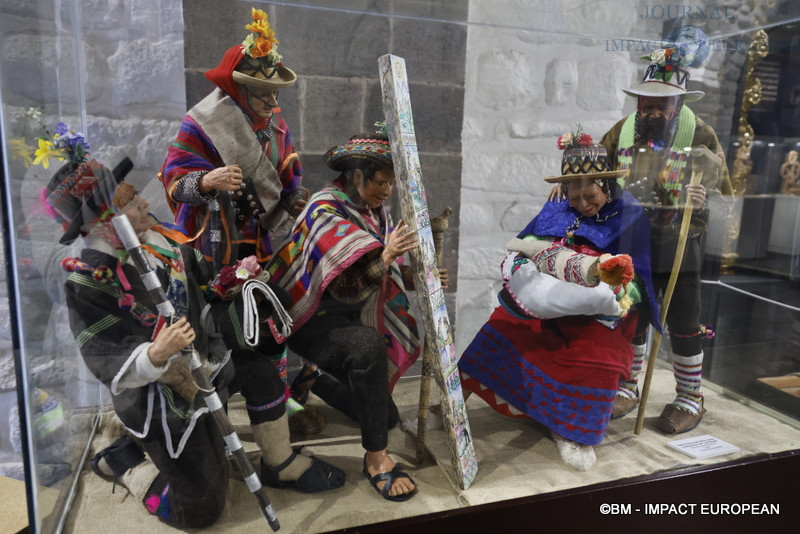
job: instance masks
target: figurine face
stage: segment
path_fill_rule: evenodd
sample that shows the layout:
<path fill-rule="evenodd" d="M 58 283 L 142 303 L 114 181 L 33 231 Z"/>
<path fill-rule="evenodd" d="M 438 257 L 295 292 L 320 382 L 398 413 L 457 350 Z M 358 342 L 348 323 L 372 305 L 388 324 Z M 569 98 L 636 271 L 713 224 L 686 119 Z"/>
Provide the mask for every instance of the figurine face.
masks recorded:
<path fill-rule="evenodd" d="M 354 174 L 354 179 L 360 196 L 367 204 L 371 208 L 376 208 L 383 204 L 391 195 L 395 181 L 394 171 L 391 169 L 378 169 L 373 175 L 371 180 L 364 180 L 361 170 L 356 170 Z"/>
<path fill-rule="evenodd" d="M 671 119 L 677 106 L 678 97 L 656 97 L 640 96 L 638 100 L 638 109 L 641 117 L 653 119 L 662 117 L 666 120 Z"/>
<path fill-rule="evenodd" d="M 251 88 L 247 87 L 248 98 L 251 109 L 261 118 L 266 119 L 270 118 L 273 114 L 273 109 L 278 107 L 278 90 L 270 90 Z"/>
<path fill-rule="evenodd" d="M 643 132 L 646 139 L 653 140 L 663 139 L 668 121 L 672 119 L 678 106 L 679 97 L 654 97 L 640 96 L 638 100 L 638 111 Z"/>
<path fill-rule="evenodd" d="M 149 214 L 149 202 L 137 195 L 120 211 L 129 218 L 134 230 L 137 234 L 141 234 L 152 228 L 153 222 Z"/>
<path fill-rule="evenodd" d="M 599 185 L 594 182 L 577 181 L 570 184 L 567 193 L 568 199 L 571 207 L 579 212 L 586 217 L 591 217 L 597 214 L 598 212 L 607 201 L 607 197 Z"/>

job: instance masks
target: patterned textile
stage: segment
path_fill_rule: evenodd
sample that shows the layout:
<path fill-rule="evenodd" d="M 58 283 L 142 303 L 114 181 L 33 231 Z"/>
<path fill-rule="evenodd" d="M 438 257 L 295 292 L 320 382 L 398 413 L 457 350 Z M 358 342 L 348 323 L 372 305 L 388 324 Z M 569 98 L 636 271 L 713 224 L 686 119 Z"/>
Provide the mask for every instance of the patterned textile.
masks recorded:
<path fill-rule="evenodd" d="M 577 245 L 587 243 L 600 252 L 612 254 L 629 254 L 633 260 L 635 273 L 645 286 L 645 292 L 650 309 L 653 326 L 660 330 L 657 319 L 659 315 L 657 300 L 652 282 L 650 260 L 650 222 L 645 216 L 638 201 L 628 192 L 615 187 L 612 190 L 612 201 L 601 208 L 596 217 L 584 218 L 574 233 Z M 567 238 L 567 230 L 580 213 L 569 207 L 567 200 L 560 202 L 546 202 L 539 214 L 516 237 L 523 238 L 528 235 L 544 237 Z"/>
<path fill-rule="evenodd" d="M 629 379 L 633 356 L 631 345 L 638 320 L 638 311 L 633 309 L 613 328 L 608 328 L 594 316 L 577 315 L 550 319 L 541 319 L 523 315 L 509 304 L 501 291 L 501 303 L 467 348 L 458 363 L 463 377 L 463 387 L 479 395 L 495 410 L 509 416 L 531 417 L 565 438 L 587 445 L 596 445 L 602 441 L 609 421 L 620 380 Z M 627 253 L 632 257 L 638 282 L 645 285 L 650 307 L 657 311 L 649 265 L 649 221 L 644 217 L 641 207 L 631 194 L 613 186 L 611 201 L 603 206 L 596 217 L 585 218 L 576 230 L 572 250 L 593 256 L 602 252 L 613 254 Z M 578 213 L 565 202 L 549 202 L 518 236 L 520 240 L 528 236 L 563 239 Z"/>
<path fill-rule="evenodd" d="M 698 120 L 694 113 L 686 106 L 682 106 L 678 121 L 678 129 L 664 167 L 665 174 L 664 187 L 669 193 L 668 200 L 673 204 L 677 204 L 683 187 L 682 182 L 688 159 L 688 155 L 684 148 L 692 145 L 696 124 Z M 619 169 L 626 170 L 630 168 L 633 161 L 631 149 L 634 143 L 634 133 L 637 111 L 630 115 L 625 122 L 620 135 L 618 153 Z"/>
<path fill-rule="evenodd" d="M 636 312 L 629 314 L 618 329 L 610 330 L 590 317 L 571 317 L 549 320 L 528 319 L 515 316 L 500 305 L 465 351 L 459 363 L 463 387 L 479 395 L 496 411 L 511 417 L 531 417 L 565 438 L 587 445 L 597 445 L 602 441 L 610 418 L 619 380 L 628 376 L 633 355 L 630 346 L 636 323 Z"/>
<path fill-rule="evenodd" d="M 235 164 L 241 167 L 244 177 L 244 182 L 253 198 L 242 200 L 249 211 L 236 216 L 233 196 L 226 192 L 218 192 L 216 196 L 220 203 L 222 263 L 229 264 L 237 259 L 236 245 L 245 243 L 255 246 L 259 261 L 267 261 L 273 252 L 269 235 L 261 219 L 266 217 L 268 229 L 276 229 L 289 220 L 288 214 L 279 205 L 280 199 L 290 195 L 301 186 L 302 166 L 293 146 L 289 129 L 283 118 L 276 114 L 268 127 L 272 130 L 271 139 L 260 140 L 252 128 L 252 122 L 239 105 L 217 89 L 190 110 L 183 122 L 176 139 L 170 146 L 161 173 L 169 204 L 175 217 L 175 221 L 193 241 L 192 245 L 202 251 L 206 259 L 212 260 L 211 232 L 206 231 L 209 223 L 208 197 L 190 194 L 197 185 L 180 183 L 188 173 L 191 180 L 198 180 L 200 175 L 221 166 Z M 181 191 L 190 192 L 185 198 L 180 196 Z"/>
<path fill-rule="evenodd" d="M 315 193 L 297 220 L 290 238 L 275 254 L 268 266 L 272 281 L 287 290 L 292 298 L 292 306 L 288 309 L 293 321 L 293 330 L 297 331 L 316 311 L 323 293 L 333 284 L 334 280 L 350 268 L 358 269 L 357 261 L 372 251 L 383 247 L 391 225 L 391 218 L 384 208 L 380 210 L 381 228 L 377 229 L 366 220 L 338 184 Z M 394 264 L 390 271 L 376 280 L 361 273 L 352 278 L 360 278 L 364 284 L 363 288 L 347 297 L 335 295 L 338 299 L 351 304 L 362 303 L 361 320 L 365 326 L 370 326 L 383 333 L 387 343 L 389 361 L 389 383 L 390 391 L 398 378 L 413 364 L 420 352 L 416 321 L 410 310 L 410 304 L 402 288 L 402 281 L 398 267 Z"/>

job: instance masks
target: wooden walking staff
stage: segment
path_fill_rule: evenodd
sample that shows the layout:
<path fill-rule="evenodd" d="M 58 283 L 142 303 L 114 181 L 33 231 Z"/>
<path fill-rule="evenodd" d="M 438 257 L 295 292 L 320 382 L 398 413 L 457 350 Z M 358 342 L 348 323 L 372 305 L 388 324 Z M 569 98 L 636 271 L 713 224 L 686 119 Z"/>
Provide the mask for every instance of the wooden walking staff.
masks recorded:
<path fill-rule="evenodd" d="M 659 315 L 659 322 L 662 332 L 666 327 L 666 319 L 671 300 L 684 255 L 693 206 L 692 198 L 687 194 L 686 203 L 682 212 L 682 217 L 677 246 L 670 277 L 663 297 Z M 638 410 L 634 433 L 639 436 L 643 426 L 645 411 L 656 360 L 661 340 L 661 333 L 656 331 L 654 335 L 646 369 L 645 378 L 641 394 L 641 400 Z M 692 175 L 690 185 L 696 185 L 701 183 L 705 171 L 718 167 L 721 163 L 721 159 L 704 146 L 700 146 L 691 149 L 690 156 L 692 160 Z"/>
<path fill-rule="evenodd" d="M 279 530 L 280 526 L 274 510 L 264 491 L 260 480 L 245 454 L 242 444 L 227 415 L 220 399 L 204 370 L 198 352 L 191 345 L 182 351 L 188 362 L 193 377 L 213 418 L 221 433 L 229 451 L 234 458 L 248 488 L 258 501 L 260 510 L 274 532 Z M 122 214 L 113 217 L 112 222 L 123 245 L 132 259 L 137 270 L 156 305 L 159 314 L 170 324 L 174 323 L 178 318 L 172 305 L 168 299 L 154 268 L 150 265 L 139 240 L 127 216 Z"/>
<path fill-rule="evenodd" d="M 430 390 L 430 382 L 433 374 L 432 361 L 436 356 L 431 349 L 432 345 L 426 342 L 423 356 L 418 413 L 416 463 L 420 464 L 423 458 L 429 408 Z M 431 228 L 438 267 L 443 264 L 443 234 L 449 225 L 448 218 L 452 213 L 452 208 L 447 207 L 440 216 L 431 219 Z"/>

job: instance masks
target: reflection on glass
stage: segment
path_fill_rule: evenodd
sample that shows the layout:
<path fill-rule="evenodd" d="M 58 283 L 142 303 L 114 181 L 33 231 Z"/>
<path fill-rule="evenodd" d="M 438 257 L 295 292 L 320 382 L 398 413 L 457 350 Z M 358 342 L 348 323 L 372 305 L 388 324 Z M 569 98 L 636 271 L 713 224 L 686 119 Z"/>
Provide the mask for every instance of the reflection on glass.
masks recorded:
<path fill-rule="evenodd" d="M 764 5 L 719 6 L 704 0 L 687 12 L 634 0 L 589 3 L 573 8 L 554 3 L 464 0 L 444 3 L 397 1 L 376 8 L 369 4 L 310 0 L 301 2 L 260 2 L 281 37 L 281 52 L 298 76 L 296 91 L 281 91 L 280 102 L 304 171 L 304 183 L 313 193 L 332 180 L 320 156 L 346 132 L 369 131 L 383 113 L 376 59 L 387 52 L 406 58 L 422 177 L 431 214 L 454 209 L 444 241 L 444 263 L 450 272 L 449 313 L 454 317 L 456 353 L 461 354 L 497 305 L 498 269 L 508 242 L 542 209 L 550 189 L 539 178 L 556 174 L 561 160 L 552 140 L 579 121 L 590 132 L 602 133 L 636 111 L 636 100 L 622 92 L 642 82 L 644 60 L 673 36 L 707 42 L 707 56 L 692 69 L 688 90 L 706 94 L 688 107 L 715 131 L 737 194 L 730 202 L 708 202 L 708 231 L 694 243 L 701 295 L 700 318 L 706 336 L 684 356 L 703 354 L 703 393 L 715 399 L 695 432 L 730 432 L 729 441 L 744 442 L 721 410 L 731 395 L 769 413 L 764 433 L 783 432 L 800 421 L 798 341 L 800 329 L 800 216 L 797 154 L 800 149 L 797 114 L 798 6 L 786 0 Z M 25 410 L 17 410 L 8 314 L 0 312 L 0 412 L 8 414 L 0 428 L 0 475 L 23 479 L 22 459 L 30 459 L 35 529 L 48 533 L 57 528 L 77 475 L 90 484 L 93 475 L 80 465 L 98 411 L 108 414 L 109 399 L 82 361 L 68 325 L 61 260 L 79 251 L 58 242 L 65 229 L 44 207 L 41 196 L 57 172 L 70 172 L 69 162 L 49 155 L 39 142 L 61 122 L 86 135 L 93 157 L 111 170 L 127 156 L 135 163 L 126 180 L 135 185 L 160 220 L 172 220 L 162 184 L 155 178 L 187 110 L 212 90 L 203 73 L 216 65 L 225 50 L 241 38 L 241 22 L 249 19 L 252 2 L 200 2 L 202 9 L 176 0 L 99 3 L 7 0 L 0 7 L 2 130 L 9 246 L 14 280 L 3 280 L 3 290 L 17 294 L 15 314 L 22 335 L 19 350 L 27 394 Z M 520 446 L 534 451 L 543 431 L 495 416 L 485 419 L 483 402 L 473 397 L 467 405 L 474 440 L 478 443 L 493 434 L 509 438 L 506 443 L 492 442 L 488 450 L 505 452 L 518 434 Z M 481 457 L 470 503 L 500 498 L 490 484 L 511 475 L 496 454 Z M 667 335 L 662 344 L 664 394 L 651 402 L 654 420 L 676 394 L 671 359 L 678 337 Z M 606 437 L 595 466 L 580 479 L 565 470 L 546 491 L 561 483 L 570 488 L 600 479 L 606 453 L 619 443 Z M 633 160 L 630 166 L 645 195 L 656 192 L 655 208 L 667 198 L 655 184 L 659 173 L 639 172 L 646 162 Z M 413 507 L 391 511 L 366 506 L 357 521 L 374 522 L 415 512 Z M 764 26 L 770 41 L 761 62 L 749 64 L 755 30 Z M 633 426 L 631 415 L 609 424 L 609 429 L 627 437 Z M 70 521 L 85 520 L 80 484 Z M 354 455 L 348 479 L 367 485 Z M 230 524 L 246 522 L 250 516 L 234 507 Z M 752 130 L 740 139 L 739 124 L 744 116 Z M 762 451 L 754 444 L 738 453 L 743 457 Z M 542 465 L 548 457 L 532 456 L 531 466 Z M 430 450 L 436 450 L 435 430 L 428 435 Z M 759 84 L 745 82 L 750 67 Z M 20 429 L 27 429 L 30 441 L 23 444 Z M 311 529 L 343 527 L 326 522 Z M 644 157 L 653 157 L 654 147 L 646 145 Z"/>

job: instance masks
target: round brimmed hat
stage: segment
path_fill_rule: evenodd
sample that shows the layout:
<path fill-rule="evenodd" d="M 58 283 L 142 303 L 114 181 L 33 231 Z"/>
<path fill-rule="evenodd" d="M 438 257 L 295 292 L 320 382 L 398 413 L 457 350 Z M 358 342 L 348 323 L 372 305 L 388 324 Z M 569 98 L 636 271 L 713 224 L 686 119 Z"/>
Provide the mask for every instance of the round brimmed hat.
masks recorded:
<path fill-rule="evenodd" d="M 346 144 L 331 148 L 323 155 L 323 159 L 332 170 L 345 171 L 362 166 L 366 162 L 374 163 L 384 167 L 393 167 L 390 143 L 387 137 L 381 134 L 371 133 L 354 135 Z"/>
<path fill-rule="evenodd" d="M 246 55 L 232 73 L 232 77 L 235 82 L 247 86 L 266 89 L 279 89 L 291 86 L 297 81 L 297 76 L 295 72 L 281 63 L 275 64 L 264 58 L 251 58 Z"/>
<path fill-rule="evenodd" d="M 232 78 L 237 83 L 253 87 L 268 89 L 278 89 L 288 87 L 294 84 L 297 79 L 296 73 L 282 63 L 282 57 L 277 51 L 278 40 L 275 38 L 275 34 L 268 21 L 268 15 L 263 11 L 252 7 L 251 12 L 252 22 L 245 26 L 250 32 L 242 43 L 242 52 L 243 58 L 232 72 Z"/>
<path fill-rule="evenodd" d="M 580 124 L 576 133 L 566 133 L 558 138 L 558 148 L 564 151 L 561 166 L 561 175 L 544 178 L 547 183 L 559 183 L 583 180 L 610 180 L 624 176 L 627 171 L 623 170 L 614 171 L 610 170 L 606 148 L 593 142 L 591 135 L 581 132 Z"/>
<path fill-rule="evenodd" d="M 690 77 L 689 71 L 684 66 L 691 62 L 692 58 L 682 54 L 679 47 L 654 50 L 649 56 L 645 56 L 640 59 L 648 59 L 650 62 L 639 86 L 629 89 L 622 89 L 625 93 L 631 96 L 666 97 L 682 96 L 686 102 L 697 101 L 705 95 L 703 91 L 688 91 L 687 88 Z"/>

